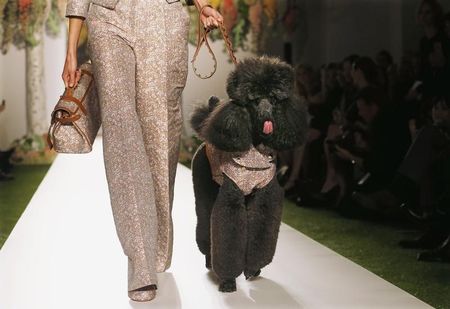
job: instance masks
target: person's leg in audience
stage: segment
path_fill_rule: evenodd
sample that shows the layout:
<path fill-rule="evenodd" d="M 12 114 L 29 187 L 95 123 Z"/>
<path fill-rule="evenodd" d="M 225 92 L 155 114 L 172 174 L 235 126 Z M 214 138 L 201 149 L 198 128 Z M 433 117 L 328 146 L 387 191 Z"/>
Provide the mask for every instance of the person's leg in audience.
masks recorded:
<path fill-rule="evenodd" d="M 357 201 L 362 207 L 373 209 L 378 209 L 382 211 L 391 208 L 395 208 L 403 204 L 408 204 L 408 208 L 412 209 L 415 208 L 414 202 L 417 202 L 417 195 L 420 190 L 420 184 L 423 183 L 423 179 L 428 173 L 431 162 L 431 134 L 432 129 L 426 127 L 419 132 L 417 137 L 410 147 L 399 167 L 396 174 L 390 184 L 386 189 L 370 194 L 363 199 L 362 198 Z"/>
<path fill-rule="evenodd" d="M 292 159 L 290 168 L 291 170 L 289 174 L 289 176 L 286 182 L 283 186 L 283 188 L 287 191 L 293 188 L 298 180 L 302 164 L 304 151 L 305 149 L 305 145 L 295 148 L 292 152 Z"/>
<path fill-rule="evenodd" d="M 433 171 L 434 171 L 433 180 L 440 183 L 443 186 L 439 188 L 441 192 L 434 200 L 433 214 L 430 217 L 429 224 L 433 230 L 438 231 L 443 235 L 443 241 L 432 250 L 419 253 L 417 257 L 419 261 L 427 261 L 450 262 L 450 150 L 448 149 L 442 153 Z"/>
<path fill-rule="evenodd" d="M 327 142 L 333 140 L 342 133 L 342 131 L 339 126 L 335 125 L 336 124 L 331 124 L 328 128 L 328 133 L 323 145 L 324 149 L 326 164 L 326 172 L 325 181 L 320 191 L 322 193 L 326 193 L 333 189 L 337 184 L 336 172 L 333 165 L 331 161 L 331 155 L 330 146 Z"/>

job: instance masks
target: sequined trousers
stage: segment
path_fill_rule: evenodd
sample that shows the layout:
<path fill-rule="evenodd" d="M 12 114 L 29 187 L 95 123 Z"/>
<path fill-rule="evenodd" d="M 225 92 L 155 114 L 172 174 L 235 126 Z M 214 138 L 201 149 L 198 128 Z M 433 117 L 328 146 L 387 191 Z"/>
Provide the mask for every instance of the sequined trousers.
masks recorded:
<path fill-rule="evenodd" d="M 124 253 L 128 258 L 128 291 L 152 284 L 157 284 L 156 273 L 165 271 L 171 264 L 173 243 L 172 208 L 176 170 L 182 126 L 181 95 L 185 86 L 188 70 L 188 49 L 189 13 L 181 2 L 168 3 L 164 0 L 120 0 L 113 10 L 91 2 L 86 21 L 88 36 L 87 49 L 92 62 L 102 115 L 103 153 L 105 170 L 116 231 Z"/>

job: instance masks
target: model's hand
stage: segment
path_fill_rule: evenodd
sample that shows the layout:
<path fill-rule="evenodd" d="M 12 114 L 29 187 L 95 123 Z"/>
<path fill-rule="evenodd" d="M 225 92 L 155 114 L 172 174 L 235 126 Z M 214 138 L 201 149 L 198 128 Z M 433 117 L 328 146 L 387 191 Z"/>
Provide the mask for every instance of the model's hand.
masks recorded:
<path fill-rule="evenodd" d="M 205 28 L 211 30 L 216 28 L 219 27 L 219 23 L 223 23 L 223 18 L 221 14 L 215 9 L 211 7 L 207 7 L 205 8 L 204 8 L 201 17 L 200 15 L 200 19 L 203 24 Z"/>
<path fill-rule="evenodd" d="M 81 71 L 77 69 L 77 57 L 71 53 L 67 53 L 64 67 L 62 75 L 62 78 L 64 82 L 66 88 L 69 87 L 76 87 L 81 76 Z"/>

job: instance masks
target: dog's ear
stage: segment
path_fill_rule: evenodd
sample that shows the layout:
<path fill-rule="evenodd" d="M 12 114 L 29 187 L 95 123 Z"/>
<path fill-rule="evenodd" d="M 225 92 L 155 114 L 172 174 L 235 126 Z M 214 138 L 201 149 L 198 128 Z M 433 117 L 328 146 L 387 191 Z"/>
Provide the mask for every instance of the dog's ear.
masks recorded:
<path fill-rule="evenodd" d="M 246 109 L 233 103 L 227 102 L 218 105 L 205 122 L 201 130 L 200 135 L 210 143 L 222 150 L 230 152 L 239 151 L 246 151 L 251 147 L 252 139 L 250 115 Z"/>
<path fill-rule="evenodd" d="M 208 105 L 204 106 L 199 106 L 195 108 L 191 116 L 190 121 L 191 126 L 197 134 L 198 135 L 202 134 L 201 133 L 201 129 L 205 120 L 208 118 L 209 114 L 213 111 L 220 101 L 220 99 L 219 98 L 215 96 L 211 96 L 208 100 Z"/>
<path fill-rule="evenodd" d="M 191 126 L 195 132 L 199 135 L 201 134 L 201 130 L 203 123 L 210 113 L 209 107 L 207 106 L 200 106 L 196 108 L 195 108 L 190 119 L 190 122 Z"/>

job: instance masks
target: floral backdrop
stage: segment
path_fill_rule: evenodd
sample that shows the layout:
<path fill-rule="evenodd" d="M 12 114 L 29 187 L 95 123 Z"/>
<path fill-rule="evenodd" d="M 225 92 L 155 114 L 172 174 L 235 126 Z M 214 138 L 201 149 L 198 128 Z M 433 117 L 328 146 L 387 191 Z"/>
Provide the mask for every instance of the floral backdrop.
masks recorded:
<path fill-rule="evenodd" d="M 12 159 L 15 164 L 38 164 L 51 162 L 55 156 L 54 151 L 50 151 L 46 142 L 46 132 L 49 125 L 47 118 L 45 85 L 44 56 L 44 35 L 53 36 L 59 36 L 63 24 L 66 0 L 0 0 L 0 48 L 3 55 L 9 51 L 11 44 L 20 49 L 25 49 L 25 84 L 23 90 L 26 94 L 26 134 L 14 140 L 11 146 L 15 149 Z M 18 102 L 10 102 L 14 104 Z"/>
<path fill-rule="evenodd" d="M 47 34 L 51 36 L 58 36 L 64 19 L 66 0 L 0 0 L 0 16 L 2 22 L 0 26 L 1 49 L 3 54 L 7 52 L 11 43 L 20 48 L 25 48 L 26 45 L 35 46 L 41 42 L 36 37 L 36 31 L 39 31 L 40 27 L 44 26 Z"/>
<path fill-rule="evenodd" d="M 251 51 L 258 54 L 264 51 L 264 47 L 269 43 L 270 37 L 268 34 L 281 36 L 289 38 L 297 28 L 299 20 L 299 0 L 211 0 L 208 2 L 224 16 L 224 25 L 227 32 L 232 40 L 233 48 Z M 188 7 L 191 15 L 190 43 L 196 46 L 197 40 L 198 14 L 196 7 Z M 213 41 L 223 38 L 219 29 L 213 31 L 209 34 L 209 38 Z"/>

